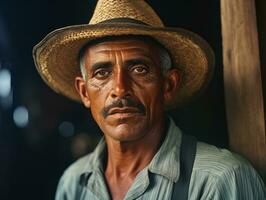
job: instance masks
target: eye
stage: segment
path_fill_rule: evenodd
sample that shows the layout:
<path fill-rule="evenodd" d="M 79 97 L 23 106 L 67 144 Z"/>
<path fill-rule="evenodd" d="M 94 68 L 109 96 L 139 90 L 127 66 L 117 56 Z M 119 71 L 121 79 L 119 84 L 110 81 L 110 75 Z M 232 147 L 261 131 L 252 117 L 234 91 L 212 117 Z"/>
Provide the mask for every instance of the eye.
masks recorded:
<path fill-rule="evenodd" d="M 98 79 L 102 79 L 107 78 L 110 74 L 111 73 L 110 70 L 104 69 L 97 69 L 99 70 L 95 71 L 94 76 L 95 77 Z"/>
<path fill-rule="evenodd" d="M 139 74 L 144 74 L 148 73 L 148 68 L 146 66 L 142 65 L 138 65 L 134 67 L 133 66 L 132 70 L 134 73 Z"/>

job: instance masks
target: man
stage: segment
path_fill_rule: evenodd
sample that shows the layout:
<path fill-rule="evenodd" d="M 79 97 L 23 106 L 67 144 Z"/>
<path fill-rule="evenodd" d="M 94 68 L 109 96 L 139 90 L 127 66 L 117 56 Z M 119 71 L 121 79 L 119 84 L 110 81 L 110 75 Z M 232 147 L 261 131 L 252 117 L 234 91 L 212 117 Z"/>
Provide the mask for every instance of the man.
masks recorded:
<path fill-rule="evenodd" d="M 229 151 L 199 142 L 192 138 L 181 133 L 171 118 L 164 115 L 164 110 L 173 107 L 180 106 L 198 93 L 206 84 L 210 78 L 214 61 L 212 51 L 206 42 L 198 36 L 185 30 L 166 28 L 153 10 L 142 0 L 99 0 L 93 16 L 88 25 L 72 26 L 57 30 L 51 33 L 40 43 L 34 49 L 34 58 L 38 71 L 47 84 L 55 90 L 74 100 L 82 101 L 85 106 L 90 109 L 95 120 L 101 129 L 104 136 L 96 148 L 94 152 L 78 160 L 67 169 L 59 182 L 56 199 L 210 199 L 265 199 L 266 195 L 265 188 L 261 179 L 247 161 Z"/>

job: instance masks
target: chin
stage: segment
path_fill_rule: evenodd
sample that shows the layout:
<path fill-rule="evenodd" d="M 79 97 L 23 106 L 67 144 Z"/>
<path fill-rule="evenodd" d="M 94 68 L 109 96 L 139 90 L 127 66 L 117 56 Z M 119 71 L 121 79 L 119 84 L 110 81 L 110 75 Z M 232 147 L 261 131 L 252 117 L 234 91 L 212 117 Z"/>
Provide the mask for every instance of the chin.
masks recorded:
<path fill-rule="evenodd" d="M 127 124 L 119 124 L 118 126 L 110 128 L 108 131 L 104 132 L 106 136 L 107 136 L 117 141 L 124 142 L 129 142 L 138 140 L 144 137 L 147 132 L 146 127 L 144 124 L 135 124 L 135 126 L 134 126 Z"/>

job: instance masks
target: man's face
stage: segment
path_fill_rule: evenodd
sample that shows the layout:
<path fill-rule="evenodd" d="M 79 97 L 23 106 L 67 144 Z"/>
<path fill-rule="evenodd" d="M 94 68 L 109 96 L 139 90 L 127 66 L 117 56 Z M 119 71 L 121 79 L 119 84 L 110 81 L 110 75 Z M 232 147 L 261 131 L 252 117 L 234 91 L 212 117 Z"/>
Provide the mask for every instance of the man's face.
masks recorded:
<path fill-rule="evenodd" d="M 86 79 L 81 88 L 77 86 L 83 101 L 86 106 L 91 108 L 92 115 L 106 137 L 109 137 L 118 141 L 134 141 L 140 139 L 150 132 L 157 124 L 162 122 L 163 117 L 165 94 L 165 79 L 161 70 L 158 50 L 155 46 L 140 40 L 134 39 L 122 39 L 119 40 L 103 42 L 89 47 L 84 54 L 84 62 L 86 70 Z"/>

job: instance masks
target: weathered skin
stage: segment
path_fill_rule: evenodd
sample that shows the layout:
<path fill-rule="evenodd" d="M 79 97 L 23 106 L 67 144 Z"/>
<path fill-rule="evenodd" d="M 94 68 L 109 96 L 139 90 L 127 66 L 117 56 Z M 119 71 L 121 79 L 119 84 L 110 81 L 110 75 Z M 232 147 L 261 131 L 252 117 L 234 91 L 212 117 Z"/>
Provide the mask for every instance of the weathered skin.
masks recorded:
<path fill-rule="evenodd" d="M 159 147 L 164 137 L 165 130 L 164 113 L 164 104 L 172 100 L 180 81 L 180 75 L 176 69 L 169 70 L 164 76 L 162 73 L 158 51 L 154 45 L 143 41 L 131 38 L 99 43 L 88 48 L 85 53 L 86 81 L 81 77 L 76 77 L 76 87 L 85 106 L 91 109 L 92 115 L 104 134 L 107 145 L 107 161 L 105 171 L 105 177 L 112 199 L 123 199 L 138 173 L 149 164 Z"/>

